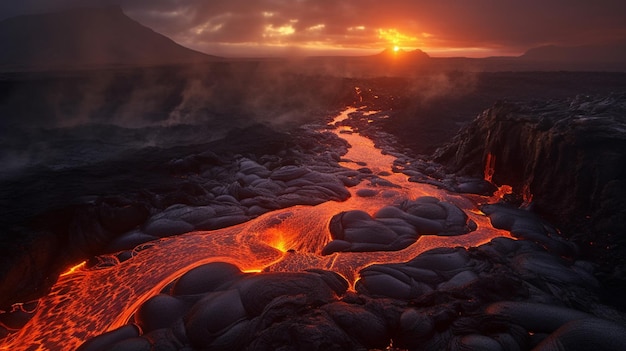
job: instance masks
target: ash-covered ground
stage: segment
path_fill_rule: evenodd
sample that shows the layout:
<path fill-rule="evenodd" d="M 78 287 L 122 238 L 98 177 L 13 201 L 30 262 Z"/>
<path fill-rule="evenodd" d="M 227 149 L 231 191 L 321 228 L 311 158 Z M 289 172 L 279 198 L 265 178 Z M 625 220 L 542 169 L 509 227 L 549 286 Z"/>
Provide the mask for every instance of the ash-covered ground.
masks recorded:
<path fill-rule="evenodd" d="M 350 189 L 366 182 L 372 187 L 355 192 L 363 199 L 394 195 L 395 185 L 365 163 L 347 169 L 344 156 L 350 145 L 328 129 L 329 120 L 346 106 L 365 107 L 374 114 L 356 114 L 342 122 L 356 133 L 369 137 L 387 154 L 396 158 L 391 172 L 405 175 L 409 181 L 468 196 L 486 196 L 505 184 L 514 188 L 500 203 L 485 204 L 480 209 L 493 225 L 517 239 L 500 238 L 474 247 L 443 248 L 425 252 L 399 263 L 372 265 L 360 271 L 357 285 L 331 270 L 247 273 L 229 263 L 209 263 L 188 271 L 139 308 L 127 325 L 92 340 L 83 350 L 211 349 L 430 349 L 549 350 L 575 347 L 609 349 L 623 345 L 626 336 L 624 308 L 618 293 L 623 286 L 624 98 L 626 75 L 619 73 L 531 72 L 429 72 L 399 77 L 347 77 L 336 72 L 304 73 L 274 62 L 243 62 L 188 68 L 157 68 L 72 72 L 7 74 L 0 84 L 2 121 L 0 190 L 2 234 L 0 304 L 7 313 L 0 314 L 3 335 L 10 341 L 36 312 L 35 302 L 16 309 L 13 303 L 29 301 L 45 296 L 60 274 L 70 266 L 86 259 L 88 267 L 102 267 L 101 254 L 112 254 L 117 265 L 133 258 L 135 246 L 192 232 L 228 228 L 295 205 L 314 206 L 331 201 L 342 202 L 351 197 Z M 332 240 L 318 253 L 400 251 L 425 233 L 455 236 L 476 230 L 476 224 L 454 205 L 436 198 L 414 197 L 382 208 L 372 215 L 361 211 L 345 211 L 328 218 Z M 484 180 L 486 155 L 495 155 L 490 182 Z"/>

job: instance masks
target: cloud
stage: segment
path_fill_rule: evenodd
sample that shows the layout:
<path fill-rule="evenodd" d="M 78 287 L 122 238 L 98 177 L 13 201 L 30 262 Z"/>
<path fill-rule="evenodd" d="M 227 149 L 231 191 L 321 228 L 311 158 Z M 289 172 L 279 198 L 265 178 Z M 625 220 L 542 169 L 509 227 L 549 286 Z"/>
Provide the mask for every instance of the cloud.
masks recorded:
<path fill-rule="evenodd" d="M 420 47 L 425 49 L 466 48 L 500 51 L 520 52 L 531 47 L 548 44 L 578 45 L 626 39 L 626 3 L 622 0 L 605 0 L 594 2 L 583 0 L 535 0 L 521 1 L 477 0 L 469 1 L 447 0 L 430 1 L 424 0 L 260 0 L 256 1 L 238 0 L 125 0 L 120 5 L 129 16 L 187 46 L 204 51 L 211 48 L 234 46 L 256 48 L 267 46 L 333 47 L 378 49 L 395 43 L 401 46 Z M 3 2 L 0 6 L 0 18 L 23 13 L 92 5 L 98 6 L 114 4 L 117 0 L 23 0 L 19 2 Z"/>

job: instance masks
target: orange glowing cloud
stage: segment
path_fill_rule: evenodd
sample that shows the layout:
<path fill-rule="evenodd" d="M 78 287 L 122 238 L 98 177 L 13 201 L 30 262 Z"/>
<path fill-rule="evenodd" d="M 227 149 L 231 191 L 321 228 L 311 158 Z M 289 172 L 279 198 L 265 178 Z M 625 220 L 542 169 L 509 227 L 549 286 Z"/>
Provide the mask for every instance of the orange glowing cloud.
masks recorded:
<path fill-rule="evenodd" d="M 420 47 L 424 45 L 423 41 L 414 36 L 402 33 L 395 29 L 378 29 L 378 38 L 379 38 L 389 43 L 388 47 L 393 47 L 394 51 L 398 51 L 400 47 L 401 48 L 408 48 L 406 47 L 415 48 Z"/>
<path fill-rule="evenodd" d="M 530 48 L 548 44 L 573 45 L 626 41 L 626 3 L 622 0 L 605 0 L 601 3 L 588 1 L 567 2 L 562 0 L 519 2 L 488 0 L 463 1 L 453 0 L 389 0 L 382 2 L 374 0 L 348 0 L 336 1 L 302 0 L 272 1 L 218 0 L 206 1 L 135 0 L 122 3 L 123 12 L 141 23 L 171 38 L 182 45 L 209 53 L 227 55 L 269 53 L 273 50 L 288 47 L 322 51 L 339 50 L 350 53 L 374 52 L 395 46 L 405 49 L 418 48 L 430 53 L 445 55 L 468 53 L 474 56 L 486 56 L 492 54 L 520 54 Z M 33 0 L 18 2 L 0 2 L 0 14 L 7 16 L 78 6 L 100 5 L 113 2 L 109 0 Z"/>

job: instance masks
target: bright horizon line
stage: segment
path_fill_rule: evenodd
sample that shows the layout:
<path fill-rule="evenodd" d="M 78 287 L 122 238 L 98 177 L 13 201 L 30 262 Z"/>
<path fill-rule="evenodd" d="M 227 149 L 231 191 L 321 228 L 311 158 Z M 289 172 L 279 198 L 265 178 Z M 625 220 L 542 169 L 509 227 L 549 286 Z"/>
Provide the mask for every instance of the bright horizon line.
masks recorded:
<path fill-rule="evenodd" d="M 267 58 L 290 57 L 309 57 L 338 56 L 353 57 L 375 55 L 382 52 L 387 49 L 394 49 L 394 45 L 386 48 L 348 48 L 324 46 L 282 45 L 261 45 L 253 43 L 235 44 L 218 44 L 207 47 L 199 47 L 192 44 L 179 43 L 180 45 L 205 54 L 231 58 Z M 420 50 L 434 58 L 477 58 L 500 57 L 517 57 L 523 55 L 525 51 L 499 50 L 483 48 L 429 48 L 409 47 L 397 46 L 400 51 L 408 52 Z"/>

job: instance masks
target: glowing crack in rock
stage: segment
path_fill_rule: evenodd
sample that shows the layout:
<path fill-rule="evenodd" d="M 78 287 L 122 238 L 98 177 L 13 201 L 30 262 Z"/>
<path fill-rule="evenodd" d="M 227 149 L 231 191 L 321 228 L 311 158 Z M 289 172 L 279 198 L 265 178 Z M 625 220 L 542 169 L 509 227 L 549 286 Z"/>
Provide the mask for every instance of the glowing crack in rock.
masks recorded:
<path fill-rule="evenodd" d="M 312 268 L 332 270 L 344 276 L 353 288 L 361 269 L 372 264 L 408 261 L 424 251 L 437 247 L 477 246 L 499 236 L 510 236 L 507 231 L 494 229 L 487 218 L 476 206 L 476 197 L 450 193 L 427 184 L 409 182 L 406 175 L 391 171 L 395 157 L 383 154 L 374 145 L 373 141 L 352 131 L 349 127 L 337 127 L 334 132 L 351 145 L 342 163 L 346 168 L 359 169 L 364 164 L 382 179 L 394 184 L 394 187 L 384 187 L 365 181 L 350 189 L 352 196 L 344 202 L 326 202 L 316 206 L 296 206 L 271 212 L 245 223 L 219 230 L 193 232 L 144 244 L 136 248 L 131 259 L 120 262 L 113 256 L 100 257 L 102 264 L 90 268 L 78 267 L 61 276 L 48 295 L 42 298 L 32 319 L 21 329 L 5 339 L 0 350 L 65 350 L 74 349 L 90 338 L 125 325 L 140 305 L 175 279 L 191 269 L 206 263 L 219 261 L 233 263 L 246 272 L 274 271 L 295 272 Z M 360 210 L 372 214 L 383 207 L 405 199 L 414 199 L 423 196 L 432 196 L 454 204 L 463 210 L 479 227 L 468 234 L 446 237 L 423 234 L 415 243 L 400 251 L 344 252 L 322 255 L 321 251 L 330 240 L 329 220 L 341 211 Z M 349 118 L 351 113 L 368 113 L 362 109 L 349 108 L 334 119 L 332 126 Z M 374 189 L 376 195 L 369 197 L 359 197 L 356 192 L 364 188 Z"/>

